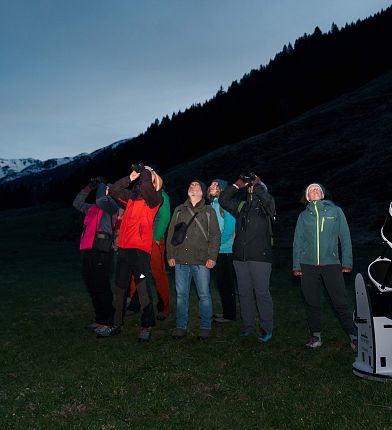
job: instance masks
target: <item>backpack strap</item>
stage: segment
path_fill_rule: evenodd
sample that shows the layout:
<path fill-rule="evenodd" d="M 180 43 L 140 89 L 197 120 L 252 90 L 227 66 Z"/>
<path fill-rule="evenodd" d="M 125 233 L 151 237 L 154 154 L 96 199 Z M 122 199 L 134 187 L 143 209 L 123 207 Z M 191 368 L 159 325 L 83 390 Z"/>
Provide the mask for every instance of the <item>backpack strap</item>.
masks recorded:
<path fill-rule="evenodd" d="M 196 217 L 197 213 L 194 213 L 188 206 L 188 210 L 193 216 L 191 221 L 193 221 L 194 218 L 196 222 L 206 240 L 207 241 L 208 241 L 208 237 L 203 227 L 200 222 Z M 207 212 L 206 212 L 208 223 L 208 230 L 209 228 L 209 218 L 210 214 Z"/>

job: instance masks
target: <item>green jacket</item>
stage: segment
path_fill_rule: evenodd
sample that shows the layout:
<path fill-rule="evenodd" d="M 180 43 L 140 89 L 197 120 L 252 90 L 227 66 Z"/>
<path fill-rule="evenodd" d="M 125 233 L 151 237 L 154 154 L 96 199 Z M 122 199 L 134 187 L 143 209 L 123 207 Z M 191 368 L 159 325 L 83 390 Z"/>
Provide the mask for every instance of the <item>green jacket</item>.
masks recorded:
<path fill-rule="evenodd" d="M 185 203 L 176 207 L 169 226 L 166 244 L 167 260 L 174 258 L 177 264 L 187 264 L 204 265 L 208 259 L 216 261 L 220 245 L 221 234 L 216 214 L 214 209 L 210 205 L 206 205 L 204 199 L 198 203 L 194 208 L 188 198 Z M 197 218 L 201 224 L 207 236 L 207 239 L 194 219 L 188 228 L 185 240 L 181 245 L 174 246 L 170 243 L 174 232 L 174 228 L 177 223 L 183 222 L 188 223 L 192 217 L 188 207 L 194 212 L 198 214 Z"/>
<path fill-rule="evenodd" d="M 344 214 L 342 210 L 332 202 L 328 200 L 322 200 L 309 203 L 304 211 L 299 215 L 295 231 L 293 247 L 293 270 L 301 270 L 301 264 L 319 265 L 340 264 L 344 267 L 352 268 L 352 248 L 349 228 Z M 342 263 L 339 258 L 338 243 L 339 239 L 341 245 Z"/>
<path fill-rule="evenodd" d="M 160 207 L 158 212 L 155 217 L 153 227 L 153 240 L 159 241 L 163 239 L 165 235 L 166 230 L 170 220 L 170 203 L 169 196 L 162 190 L 163 201 Z"/>

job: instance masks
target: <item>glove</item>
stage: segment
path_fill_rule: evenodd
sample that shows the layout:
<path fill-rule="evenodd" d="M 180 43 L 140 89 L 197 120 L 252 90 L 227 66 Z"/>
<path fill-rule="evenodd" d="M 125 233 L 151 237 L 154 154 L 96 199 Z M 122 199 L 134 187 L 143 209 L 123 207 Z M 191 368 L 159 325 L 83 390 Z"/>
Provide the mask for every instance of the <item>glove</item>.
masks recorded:
<path fill-rule="evenodd" d="M 342 267 L 342 272 L 345 273 L 350 273 L 352 270 L 352 268 L 346 267 Z"/>
<path fill-rule="evenodd" d="M 296 277 L 301 277 L 302 275 L 302 271 L 300 270 L 293 270 L 292 273 L 293 276 Z"/>

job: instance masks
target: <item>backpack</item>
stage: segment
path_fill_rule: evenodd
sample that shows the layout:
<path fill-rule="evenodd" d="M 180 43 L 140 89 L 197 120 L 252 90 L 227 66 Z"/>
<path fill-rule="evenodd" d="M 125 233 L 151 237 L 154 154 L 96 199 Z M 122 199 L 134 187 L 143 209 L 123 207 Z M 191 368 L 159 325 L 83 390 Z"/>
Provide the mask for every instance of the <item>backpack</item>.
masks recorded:
<path fill-rule="evenodd" d="M 112 235 L 106 232 L 100 231 L 99 228 L 100 222 L 104 211 L 94 204 L 93 206 L 89 208 L 87 213 L 84 219 L 84 224 L 82 233 L 80 241 L 80 250 L 93 249 L 105 252 L 109 252 L 112 248 Z M 117 220 L 118 213 L 116 213 L 113 222 L 113 227 Z"/>

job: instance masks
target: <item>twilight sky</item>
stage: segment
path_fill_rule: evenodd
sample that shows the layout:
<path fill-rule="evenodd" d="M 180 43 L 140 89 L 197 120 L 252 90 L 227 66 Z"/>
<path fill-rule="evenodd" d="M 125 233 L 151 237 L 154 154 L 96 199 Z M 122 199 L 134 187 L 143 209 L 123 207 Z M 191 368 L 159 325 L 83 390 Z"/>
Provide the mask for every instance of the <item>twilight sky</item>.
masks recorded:
<path fill-rule="evenodd" d="M 36 158 L 44 160 L 55 157 L 72 156 L 84 152 L 90 152 L 124 138 L 133 137 L 144 131 L 154 119 L 184 109 L 194 103 L 203 102 L 213 96 L 222 84 L 223 89 L 252 69 L 265 64 L 286 44 L 319 26 L 323 32 L 328 31 L 333 21 L 340 27 L 346 23 L 369 16 L 391 5 L 392 0 L 34 0 L 0 0 L 0 158 Z"/>

